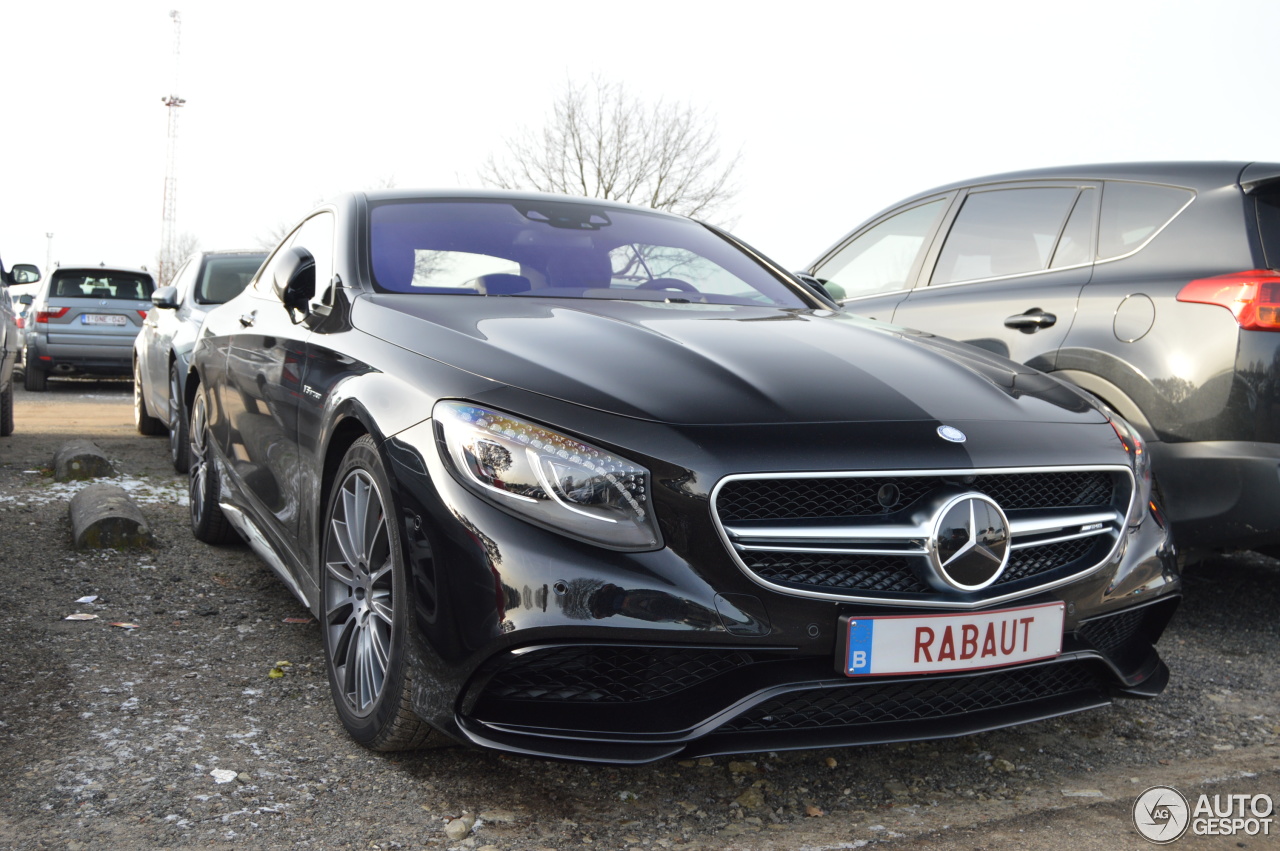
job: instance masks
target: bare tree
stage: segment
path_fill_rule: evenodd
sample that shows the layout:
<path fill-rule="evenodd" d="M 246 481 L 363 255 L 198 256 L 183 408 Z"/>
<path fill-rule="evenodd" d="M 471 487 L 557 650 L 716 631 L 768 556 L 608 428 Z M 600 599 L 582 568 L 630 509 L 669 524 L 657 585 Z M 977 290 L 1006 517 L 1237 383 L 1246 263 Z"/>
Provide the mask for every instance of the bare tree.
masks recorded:
<path fill-rule="evenodd" d="M 505 140 L 506 155 L 490 155 L 478 174 L 484 184 L 497 188 L 545 191 L 617 200 L 702 218 L 714 216 L 738 193 L 732 179 L 741 155 L 726 159 L 722 157 L 714 124 L 705 113 L 687 104 L 658 101 L 650 106 L 630 93 L 620 84 L 594 78 L 591 86 L 570 85 L 554 103 L 551 115 L 540 131 L 527 130 Z"/>
<path fill-rule="evenodd" d="M 174 241 L 171 255 L 166 255 L 163 248 L 156 255 L 156 274 L 158 286 L 166 286 L 170 284 L 182 263 L 191 254 L 199 249 L 199 242 L 195 235 L 189 232 L 183 232 Z"/>

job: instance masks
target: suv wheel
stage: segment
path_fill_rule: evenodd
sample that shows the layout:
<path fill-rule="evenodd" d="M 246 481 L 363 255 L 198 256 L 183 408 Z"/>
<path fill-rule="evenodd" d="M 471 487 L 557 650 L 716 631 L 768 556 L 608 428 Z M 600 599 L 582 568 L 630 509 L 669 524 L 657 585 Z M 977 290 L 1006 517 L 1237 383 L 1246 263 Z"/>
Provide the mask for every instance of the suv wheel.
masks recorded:
<path fill-rule="evenodd" d="M 24 387 L 27 391 L 38 392 L 47 390 L 47 372 L 39 366 L 38 362 L 33 357 L 28 346 L 25 353 Z"/>
<path fill-rule="evenodd" d="M 165 430 L 164 423 L 149 414 L 143 393 L 138 361 L 135 359 L 133 365 L 133 403 L 134 423 L 138 433 L 149 436 L 162 434 Z"/>

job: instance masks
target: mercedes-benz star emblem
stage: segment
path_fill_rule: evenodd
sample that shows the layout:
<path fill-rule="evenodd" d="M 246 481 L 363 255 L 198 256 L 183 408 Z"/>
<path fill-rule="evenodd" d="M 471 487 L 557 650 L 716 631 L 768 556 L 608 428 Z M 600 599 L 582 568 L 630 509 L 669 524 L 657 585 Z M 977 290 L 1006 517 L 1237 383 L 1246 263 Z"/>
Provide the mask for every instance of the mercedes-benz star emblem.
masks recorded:
<path fill-rule="evenodd" d="M 936 574 L 950 587 L 964 591 L 981 590 L 997 580 L 1006 566 L 1009 553 L 1009 525 L 1004 513 L 993 500 L 979 493 L 967 493 L 951 499 L 935 514 L 932 533 L 928 543 L 929 559 Z"/>
<path fill-rule="evenodd" d="M 938 435 L 949 442 L 960 443 L 964 443 L 967 439 L 966 435 L 959 429 L 948 425 L 942 425 L 937 428 Z"/>

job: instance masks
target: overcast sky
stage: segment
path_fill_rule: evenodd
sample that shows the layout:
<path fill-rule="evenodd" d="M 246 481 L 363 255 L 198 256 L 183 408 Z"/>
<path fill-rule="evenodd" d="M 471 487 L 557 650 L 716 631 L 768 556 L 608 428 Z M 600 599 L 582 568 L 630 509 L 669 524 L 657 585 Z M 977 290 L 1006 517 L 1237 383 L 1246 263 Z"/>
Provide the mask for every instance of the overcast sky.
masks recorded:
<path fill-rule="evenodd" d="M 50 231 L 54 260 L 153 266 L 160 239 L 168 119 L 162 99 L 174 86 L 172 8 L 182 13 L 178 93 L 184 98 L 177 155 L 179 232 L 191 232 L 203 248 L 244 248 L 332 193 L 394 181 L 399 188 L 477 186 L 476 169 L 505 136 L 540 123 L 568 82 L 600 77 L 622 83 L 644 99 L 686 102 L 709 112 L 726 154 L 741 153 L 740 194 L 728 212 L 736 234 L 789 267 L 798 269 L 851 227 L 901 198 L 942 183 L 1006 170 L 1081 162 L 1188 159 L 1280 160 L 1280 112 L 1274 108 L 1275 69 L 1268 38 L 1280 31 L 1280 2 L 1254 2 L 831 2 L 741 3 L 651 0 L 641 3 L 486 2 L 471 4 L 365 1 L 353 4 L 160 0 L 49 2 L 0 5 L 0 103 L 6 128 L 0 147 L 0 257 L 44 266 Z"/>

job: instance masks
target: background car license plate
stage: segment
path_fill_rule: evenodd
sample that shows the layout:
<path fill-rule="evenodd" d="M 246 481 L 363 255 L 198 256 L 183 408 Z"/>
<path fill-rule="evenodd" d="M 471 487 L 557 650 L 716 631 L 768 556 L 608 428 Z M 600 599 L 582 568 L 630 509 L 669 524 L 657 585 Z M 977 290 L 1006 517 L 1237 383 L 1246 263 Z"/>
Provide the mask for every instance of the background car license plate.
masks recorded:
<path fill-rule="evenodd" d="M 847 676 L 883 675 L 955 671 L 1002 666 L 1055 657 L 1061 653 L 1065 604 L 1056 602 L 1045 604 L 977 613 L 843 618 L 846 639 L 843 669 Z"/>
<path fill-rule="evenodd" d="M 93 325 L 101 325 L 122 326 L 127 324 L 127 318 L 121 315 L 81 314 L 81 320 L 82 324 Z"/>

